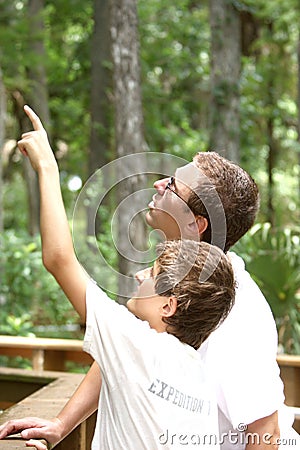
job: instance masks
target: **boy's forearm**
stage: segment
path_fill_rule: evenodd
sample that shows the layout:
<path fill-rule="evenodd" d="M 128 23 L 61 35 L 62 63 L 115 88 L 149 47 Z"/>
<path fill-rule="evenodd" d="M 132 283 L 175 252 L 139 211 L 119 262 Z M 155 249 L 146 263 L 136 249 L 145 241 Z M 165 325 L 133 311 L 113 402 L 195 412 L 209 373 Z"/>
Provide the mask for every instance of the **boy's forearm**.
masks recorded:
<path fill-rule="evenodd" d="M 71 258 L 75 257 L 73 245 L 68 222 L 63 202 L 60 185 L 59 172 L 57 165 L 51 165 L 47 167 L 40 167 L 38 171 L 40 192 L 40 227 L 42 243 L 42 247 L 43 263 L 48 270 L 55 275 L 55 272 L 59 271 L 59 266 L 65 263 Z"/>
<path fill-rule="evenodd" d="M 63 409 L 58 415 L 57 418 L 62 424 L 63 434 L 62 439 L 68 435 L 72 430 L 90 416 L 94 412 L 97 410 L 102 381 L 99 366 L 94 362 L 89 371 L 80 385 Z"/>
<path fill-rule="evenodd" d="M 59 172 L 57 166 L 43 167 L 38 170 L 40 191 L 40 228 L 42 243 L 42 253 L 43 263 L 46 269 L 53 275 L 80 316 L 82 321 L 85 322 L 86 318 L 85 291 L 86 293 L 87 276 L 76 258 L 69 226 L 64 206 L 60 187 Z"/>

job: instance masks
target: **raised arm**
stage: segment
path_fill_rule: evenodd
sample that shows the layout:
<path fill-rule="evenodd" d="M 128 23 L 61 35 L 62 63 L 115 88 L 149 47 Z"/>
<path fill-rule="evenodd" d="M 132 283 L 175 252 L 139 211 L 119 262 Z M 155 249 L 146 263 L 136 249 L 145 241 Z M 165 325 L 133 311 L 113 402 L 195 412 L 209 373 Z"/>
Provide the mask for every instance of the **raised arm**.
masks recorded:
<path fill-rule="evenodd" d="M 32 123 L 34 131 L 22 134 L 22 139 L 17 143 L 20 150 L 24 155 L 29 157 L 32 167 L 38 173 L 40 196 L 40 229 L 41 233 L 43 262 L 45 267 L 56 279 L 84 322 L 86 317 L 86 311 L 85 296 L 88 277 L 76 257 L 65 210 L 61 193 L 58 167 L 48 140 L 46 132 L 39 118 L 30 107 L 25 106 L 24 109 Z"/>

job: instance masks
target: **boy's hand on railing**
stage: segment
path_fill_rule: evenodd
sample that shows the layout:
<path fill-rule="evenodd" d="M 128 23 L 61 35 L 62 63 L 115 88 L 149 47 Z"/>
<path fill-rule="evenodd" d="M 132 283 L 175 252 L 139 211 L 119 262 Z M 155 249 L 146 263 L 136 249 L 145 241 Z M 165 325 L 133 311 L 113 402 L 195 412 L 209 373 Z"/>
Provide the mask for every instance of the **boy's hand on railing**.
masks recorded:
<path fill-rule="evenodd" d="M 25 105 L 24 110 L 31 122 L 33 126 L 34 131 L 32 131 L 22 134 L 22 139 L 18 142 L 18 146 L 20 150 L 24 155 L 29 157 L 32 166 L 34 170 L 38 172 L 41 167 L 57 166 L 57 164 L 52 150 L 49 143 L 46 131 L 43 126 L 39 118 L 35 113 L 29 106 Z"/>
<path fill-rule="evenodd" d="M 56 418 L 52 420 L 47 420 L 34 417 L 26 417 L 28 418 L 11 420 L 0 426 L 0 440 L 8 436 L 15 434 L 20 433 L 22 438 L 27 440 L 26 446 L 30 447 L 34 447 L 38 450 L 46 450 L 51 448 L 63 439 L 63 424 L 60 419 Z M 37 439 L 43 439 L 48 443 L 45 444 Z"/>

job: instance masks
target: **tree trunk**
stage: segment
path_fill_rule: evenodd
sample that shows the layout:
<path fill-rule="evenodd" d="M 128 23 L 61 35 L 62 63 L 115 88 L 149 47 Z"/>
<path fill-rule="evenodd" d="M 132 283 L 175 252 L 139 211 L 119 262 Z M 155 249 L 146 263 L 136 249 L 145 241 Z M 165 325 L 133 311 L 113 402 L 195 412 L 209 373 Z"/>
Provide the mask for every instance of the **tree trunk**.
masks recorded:
<path fill-rule="evenodd" d="M 91 128 L 90 141 L 89 166 L 89 175 L 92 175 L 95 171 L 109 162 L 109 152 L 111 144 L 111 103 L 109 99 L 108 92 L 112 90 L 112 71 L 108 68 L 111 61 L 111 46 L 109 16 L 109 0 L 94 0 L 94 28 L 91 45 Z M 101 230 L 101 223 L 95 222 L 93 212 L 90 208 L 87 208 L 87 235 L 99 234 Z"/>
<path fill-rule="evenodd" d="M 240 125 L 239 102 L 239 84 L 241 65 L 241 28 L 240 15 L 233 5 L 233 3 L 226 0 L 210 0 L 211 53 L 211 90 L 212 94 L 211 115 L 211 128 L 210 149 L 218 152 L 227 158 L 239 163 L 240 155 Z"/>
<path fill-rule="evenodd" d="M 268 149 L 269 147 L 267 162 L 268 186 L 268 191 L 267 214 L 267 219 L 270 223 L 273 228 L 275 224 L 275 219 L 274 196 L 274 179 L 273 175 L 274 169 L 276 165 L 276 156 L 277 158 L 276 144 L 273 137 L 274 131 L 274 127 L 273 120 L 270 116 L 267 121 L 267 129 Z"/>
<path fill-rule="evenodd" d="M 2 166 L 3 164 L 2 155 L 5 139 L 5 127 L 6 105 L 6 98 L 5 87 L 3 81 L 1 67 L 0 70 L 0 233 L 3 232 L 4 227 L 3 210 L 3 189 Z"/>
<path fill-rule="evenodd" d="M 111 0 L 111 24 L 112 52 L 114 68 L 115 129 L 116 148 L 118 158 L 147 150 L 144 134 L 140 79 L 139 42 L 137 26 L 137 9 L 136 0 Z M 135 218 L 136 206 L 133 201 L 126 201 L 130 195 L 146 186 L 142 169 L 138 175 L 131 175 L 136 173 L 136 168 L 131 162 L 127 165 L 124 158 L 124 162 L 121 166 L 123 182 L 119 184 L 118 195 L 118 239 L 119 261 L 119 300 L 130 295 L 134 285 L 133 275 L 140 266 L 136 263 L 137 259 L 135 248 L 141 250 L 146 248 L 146 232 L 144 220 L 140 217 Z M 136 244 L 134 248 L 132 242 Z"/>
<path fill-rule="evenodd" d="M 29 46 L 30 61 L 32 61 L 28 69 L 28 77 L 30 84 L 30 91 L 28 98 L 30 105 L 37 112 L 49 134 L 50 132 L 50 118 L 48 102 L 47 80 L 45 67 L 46 57 L 44 42 L 44 23 L 43 18 L 44 4 L 44 0 L 29 0 L 28 7 L 28 19 L 30 23 Z M 24 171 L 26 183 L 28 191 L 29 205 L 29 234 L 34 235 L 39 233 L 39 192 L 37 175 L 33 170 L 27 158 L 24 158 Z M 27 127 L 21 131 L 27 131 L 32 129 L 31 124 L 27 120 Z"/>
<path fill-rule="evenodd" d="M 276 99 L 274 95 L 275 90 L 274 81 L 276 77 L 275 72 L 276 68 L 272 59 L 268 63 L 269 70 L 266 76 L 267 85 L 266 88 L 266 105 L 270 112 L 267 117 L 266 131 L 268 150 L 267 163 L 268 185 L 267 215 L 267 219 L 273 228 L 275 226 L 276 218 L 274 203 L 274 193 L 275 189 L 274 176 L 274 170 L 276 166 L 278 151 L 276 140 L 274 137 L 274 128 L 275 128 L 273 111 L 276 104 Z M 270 41 L 272 41 L 273 29 L 273 23 L 269 23 L 268 28 L 270 36 Z M 269 57 L 272 58 L 272 54 L 271 51 Z"/>

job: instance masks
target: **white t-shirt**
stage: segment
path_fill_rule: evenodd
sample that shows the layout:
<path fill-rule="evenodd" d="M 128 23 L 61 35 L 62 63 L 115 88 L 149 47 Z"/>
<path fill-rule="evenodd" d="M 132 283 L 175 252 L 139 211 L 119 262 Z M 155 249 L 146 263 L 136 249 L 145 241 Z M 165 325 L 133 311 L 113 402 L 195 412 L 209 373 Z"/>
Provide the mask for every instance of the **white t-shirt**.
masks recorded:
<path fill-rule="evenodd" d="M 96 450 L 163 450 L 194 449 L 219 449 L 217 407 L 214 395 L 206 376 L 201 358 L 198 352 L 168 333 L 159 333 L 149 327 L 148 323 L 138 319 L 124 307 L 111 300 L 95 283 L 89 282 L 87 289 L 86 299 L 87 305 L 87 326 L 84 342 L 84 349 L 97 361 L 102 373 L 102 385 L 98 408 L 98 416 L 92 448 Z"/>
<path fill-rule="evenodd" d="M 219 413 L 219 422 L 222 450 L 243 450 L 246 445 L 244 430 L 246 425 L 269 415 L 282 408 L 284 400 L 283 384 L 280 378 L 280 372 L 276 361 L 277 347 L 277 332 L 275 322 L 270 308 L 261 291 L 245 269 L 244 261 L 232 252 L 228 252 L 234 270 L 237 286 L 235 303 L 229 315 L 221 326 L 211 334 L 198 351 L 205 361 L 206 368 L 215 383 Z M 286 428 L 286 423 L 282 428 Z"/>

